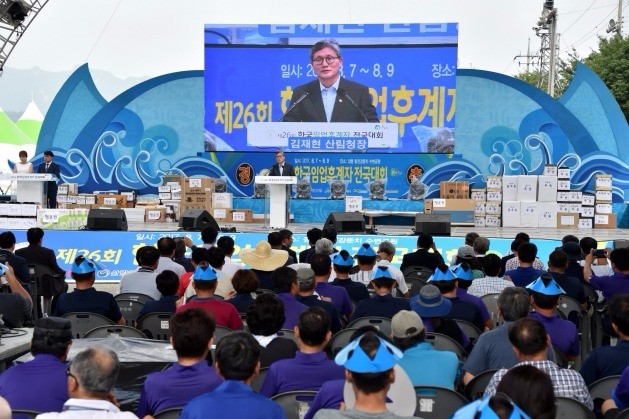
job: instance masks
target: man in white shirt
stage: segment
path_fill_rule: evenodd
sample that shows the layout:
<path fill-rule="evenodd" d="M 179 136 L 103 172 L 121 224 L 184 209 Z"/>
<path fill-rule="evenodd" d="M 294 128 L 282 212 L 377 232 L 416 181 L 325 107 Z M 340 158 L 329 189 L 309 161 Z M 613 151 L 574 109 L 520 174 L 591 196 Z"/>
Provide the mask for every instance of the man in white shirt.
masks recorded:
<path fill-rule="evenodd" d="M 409 291 L 403 273 L 397 268 L 391 265 L 391 263 L 395 255 L 396 249 L 394 245 L 389 241 L 382 241 L 379 245 L 377 253 L 380 258 L 372 270 L 372 278 L 379 266 L 384 266 L 388 267 L 388 271 L 392 274 L 397 283 L 397 288 L 393 289 L 392 295 L 395 297 L 409 297 Z"/>
<path fill-rule="evenodd" d="M 170 270 L 176 273 L 180 278 L 185 272 L 185 268 L 181 265 L 175 262 L 174 261 L 176 247 L 176 243 L 174 239 L 170 237 L 163 237 L 158 240 L 157 245 L 160 255 L 159 264 L 155 271 L 157 275 L 165 270 Z"/>
<path fill-rule="evenodd" d="M 488 294 L 500 294 L 504 288 L 515 286 L 512 282 L 498 276 L 501 266 L 501 258 L 494 254 L 488 254 L 482 258 L 483 271 L 485 276 L 481 278 L 474 279 L 467 291 L 470 295 L 481 297 Z"/>
<path fill-rule="evenodd" d="M 157 274 L 156 271 L 160 262 L 160 252 L 153 246 L 145 246 L 138 249 L 136 258 L 140 266 L 138 270 L 127 273 L 121 278 L 119 286 L 119 293 L 139 293 L 151 296 L 155 300 L 160 300 L 161 294 L 157 288 L 156 281 Z"/>

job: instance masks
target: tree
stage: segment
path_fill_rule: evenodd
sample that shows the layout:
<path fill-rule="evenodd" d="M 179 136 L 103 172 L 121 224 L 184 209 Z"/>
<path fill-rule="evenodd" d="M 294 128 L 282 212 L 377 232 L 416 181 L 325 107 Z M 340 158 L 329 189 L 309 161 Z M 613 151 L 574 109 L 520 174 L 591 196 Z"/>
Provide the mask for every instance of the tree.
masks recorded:
<path fill-rule="evenodd" d="M 555 91 L 555 98 L 559 97 L 564 93 L 573 77 L 576 67 L 576 63 L 581 59 L 574 48 L 568 55 L 567 60 L 559 59 L 557 65 L 557 73 Z M 546 76 L 540 82 L 540 74 L 538 70 L 528 71 L 526 70 L 514 76 L 516 78 L 539 88 L 540 90 L 547 91 L 548 80 Z"/>

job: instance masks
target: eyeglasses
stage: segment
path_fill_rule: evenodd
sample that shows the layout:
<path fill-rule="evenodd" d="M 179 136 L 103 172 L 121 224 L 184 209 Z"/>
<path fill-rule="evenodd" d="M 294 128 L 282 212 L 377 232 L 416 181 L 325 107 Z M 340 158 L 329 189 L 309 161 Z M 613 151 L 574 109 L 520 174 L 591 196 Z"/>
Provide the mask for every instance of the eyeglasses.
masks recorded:
<path fill-rule="evenodd" d="M 76 376 L 71 373 L 70 368 L 71 368 L 70 365 L 68 365 L 66 371 L 66 375 L 67 377 L 71 377 L 76 380 L 78 381 L 76 377 Z"/>
<path fill-rule="evenodd" d="M 319 57 L 312 60 L 312 62 L 316 65 L 322 65 L 324 60 L 329 65 L 333 64 L 339 57 L 338 56 L 334 57 L 332 56 L 328 56 L 324 58 L 323 57 Z"/>

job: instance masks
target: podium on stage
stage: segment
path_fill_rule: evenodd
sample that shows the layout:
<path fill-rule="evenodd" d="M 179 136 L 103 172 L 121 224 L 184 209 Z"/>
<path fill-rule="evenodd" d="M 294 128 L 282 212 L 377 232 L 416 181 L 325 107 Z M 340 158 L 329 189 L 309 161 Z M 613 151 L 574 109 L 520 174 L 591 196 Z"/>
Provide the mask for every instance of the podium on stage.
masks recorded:
<path fill-rule="evenodd" d="M 287 227 L 289 216 L 289 206 L 290 194 L 288 190 L 288 185 L 296 184 L 298 179 L 294 176 L 255 176 L 255 183 L 268 185 L 269 189 L 269 227 L 281 229 Z"/>
<path fill-rule="evenodd" d="M 47 173 L 10 173 L 8 174 L 0 174 L 0 180 L 16 182 L 16 198 L 18 202 L 32 202 L 42 204 L 46 203 L 45 192 L 46 182 L 58 180 L 53 174 Z"/>

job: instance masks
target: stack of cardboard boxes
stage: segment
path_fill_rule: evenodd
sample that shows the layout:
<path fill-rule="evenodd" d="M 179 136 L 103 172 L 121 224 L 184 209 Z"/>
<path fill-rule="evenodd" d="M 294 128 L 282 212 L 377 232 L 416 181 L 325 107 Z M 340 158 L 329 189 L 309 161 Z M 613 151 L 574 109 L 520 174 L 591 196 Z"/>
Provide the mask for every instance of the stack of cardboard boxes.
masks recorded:
<path fill-rule="evenodd" d="M 487 189 L 472 189 L 471 196 L 475 206 L 474 215 L 474 225 L 477 227 L 499 227 L 501 223 L 502 184 L 502 178 L 498 176 L 487 176 Z"/>
<path fill-rule="evenodd" d="M 599 174 L 595 176 L 595 204 L 594 227 L 607 229 L 616 228 L 616 214 L 612 213 L 612 176 L 610 175 Z"/>
<path fill-rule="evenodd" d="M 449 213 L 451 216 L 451 224 L 456 225 L 470 225 L 474 224 L 474 218 L 475 204 L 474 200 L 470 199 L 470 195 L 469 182 L 463 181 L 444 181 L 440 183 L 440 199 L 427 199 L 424 203 L 424 213 Z"/>
<path fill-rule="evenodd" d="M 37 226 L 37 217 L 39 205 L 35 204 L 11 203 L 4 203 L 3 201 L 0 205 L 0 230 L 25 230 Z"/>

